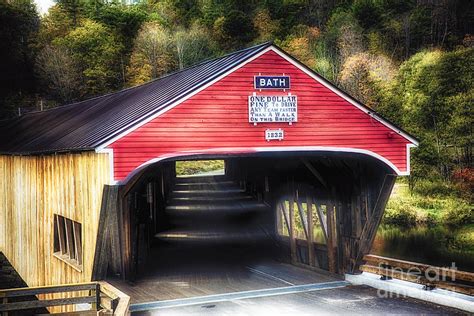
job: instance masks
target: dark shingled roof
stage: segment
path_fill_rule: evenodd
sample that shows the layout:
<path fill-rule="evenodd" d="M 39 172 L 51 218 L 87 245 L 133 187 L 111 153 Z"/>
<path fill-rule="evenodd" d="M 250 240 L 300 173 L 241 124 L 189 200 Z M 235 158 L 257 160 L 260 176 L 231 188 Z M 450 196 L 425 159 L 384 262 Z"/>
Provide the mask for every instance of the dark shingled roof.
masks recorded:
<path fill-rule="evenodd" d="M 6 122 L 0 122 L 0 153 L 9 154 L 35 154 L 59 152 L 92 150 L 109 140 L 131 124 L 146 119 L 168 105 L 201 87 L 246 60 L 272 45 L 271 41 L 218 58 L 206 61 L 181 71 L 176 72 L 142 85 L 106 95 L 44 111 L 32 112 Z"/>

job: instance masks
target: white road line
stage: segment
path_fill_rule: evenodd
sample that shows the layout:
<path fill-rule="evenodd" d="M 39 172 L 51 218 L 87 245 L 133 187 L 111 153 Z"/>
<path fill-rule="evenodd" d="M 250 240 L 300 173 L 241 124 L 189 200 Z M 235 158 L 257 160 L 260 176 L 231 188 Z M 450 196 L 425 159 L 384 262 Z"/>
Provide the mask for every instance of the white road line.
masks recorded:
<path fill-rule="evenodd" d="M 272 279 L 282 282 L 291 286 L 295 285 L 296 284 L 287 281 L 278 277 L 274 276 L 264 272 L 248 266 L 246 268 L 251 271 L 255 273 L 260 274 Z"/>

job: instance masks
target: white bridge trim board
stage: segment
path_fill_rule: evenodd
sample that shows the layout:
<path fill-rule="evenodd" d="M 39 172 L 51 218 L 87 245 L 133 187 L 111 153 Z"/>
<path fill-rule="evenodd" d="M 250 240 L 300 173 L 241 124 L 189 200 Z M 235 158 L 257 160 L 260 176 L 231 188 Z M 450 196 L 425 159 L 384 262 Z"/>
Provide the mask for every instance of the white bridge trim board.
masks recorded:
<path fill-rule="evenodd" d="M 346 281 L 350 282 L 354 285 L 367 285 L 382 291 L 391 293 L 392 297 L 396 297 L 396 295 L 405 296 L 421 300 L 435 304 L 456 308 L 470 313 L 474 313 L 474 297 L 467 295 L 446 290 L 441 289 L 423 290 L 423 285 L 397 279 L 387 280 L 380 280 L 380 276 L 372 273 L 365 272 L 359 275 L 345 274 Z"/>
<path fill-rule="evenodd" d="M 180 152 L 176 152 L 153 158 L 143 163 L 131 171 L 126 178 L 120 181 L 115 181 L 115 179 L 111 179 L 111 182 L 118 184 L 127 184 L 135 175 L 148 166 L 158 162 L 173 158 L 200 155 L 212 155 L 225 154 L 230 156 L 238 154 L 248 154 L 276 152 L 312 152 L 316 153 L 321 152 L 330 152 L 353 153 L 362 154 L 373 157 L 384 163 L 389 167 L 399 176 L 410 175 L 409 167 L 410 153 L 410 148 L 414 146 L 413 144 L 407 144 L 407 171 L 401 171 L 388 159 L 372 151 L 364 149 L 344 147 L 318 146 L 288 146 L 266 147 L 222 148 L 218 148 Z M 96 152 L 104 152 L 103 150 Z"/>

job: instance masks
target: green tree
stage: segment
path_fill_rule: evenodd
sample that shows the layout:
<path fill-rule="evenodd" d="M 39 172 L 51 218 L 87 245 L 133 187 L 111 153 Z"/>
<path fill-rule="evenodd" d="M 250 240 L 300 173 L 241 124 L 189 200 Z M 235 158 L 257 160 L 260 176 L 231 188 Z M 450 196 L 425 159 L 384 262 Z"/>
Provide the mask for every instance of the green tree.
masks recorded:
<path fill-rule="evenodd" d="M 315 58 L 314 49 L 318 40 L 320 36 L 320 30 L 315 27 L 309 27 L 305 25 L 299 25 L 293 28 L 292 35 L 287 36 L 284 41 L 275 41 L 289 53 L 308 66 L 312 68 L 315 68 L 317 64 L 317 60 Z"/>
<path fill-rule="evenodd" d="M 74 29 L 72 20 L 68 14 L 62 9 L 58 5 L 54 5 L 49 9 L 47 14 L 41 18 L 40 28 L 38 35 L 38 40 L 40 48 L 51 44 L 54 39 L 66 36 L 68 33 Z"/>
<path fill-rule="evenodd" d="M 355 0 L 352 6 L 352 10 L 354 15 L 357 19 L 360 25 L 366 30 L 371 28 L 378 27 L 382 19 L 382 11 L 381 2 L 376 1 L 372 0 Z"/>
<path fill-rule="evenodd" d="M 142 6 L 130 6 L 113 3 L 111 4 L 104 4 L 97 7 L 91 6 L 87 9 L 87 17 L 104 25 L 115 32 L 127 52 L 131 50 L 133 45 L 133 42 L 141 26 L 147 18 L 147 13 Z"/>
<path fill-rule="evenodd" d="M 64 37 L 57 39 L 52 43 L 60 47 L 63 47 L 69 50 L 75 63 L 79 65 L 84 84 L 83 96 L 89 96 L 105 93 L 121 87 L 120 51 L 123 49 L 121 44 L 111 30 L 100 23 L 85 19 L 80 26 L 72 31 Z"/>
<path fill-rule="evenodd" d="M 173 6 L 176 13 L 179 18 L 176 22 L 185 27 L 189 27 L 192 22 L 200 17 L 200 13 L 198 3 L 197 5 L 198 0 L 166 0 L 171 1 Z"/>
<path fill-rule="evenodd" d="M 35 93 L 36 82 L 34 75 L 34 67 L 36 36 L 39 26 L 39 18 L 35 6 L 32 1 L 13 1 L 9 2 L 0 2 L 0 84 L 0 118 L 8 117 L 17 114 L 16 106 L 25 106 L 28 101 L 24 98 Z"/>
<path fill-rule="evenodd" d="M 314 53 L 316 60 L 315 69 L 330 80 L 337 84 L 339 79 L 339 73 L 342 65 L 349 56 L 365 51 L 365 44 L 362 29 L 353 14 L 346 8 L 341 7 L 334 10 L 330 16 L 320 36 L 318 41 L 314 46 Z"/>
<path fill-rule="evenodd" d="M 227 50 L 239 49 L 243 47 L 248 43 L 252 41 L 255 35 L 255 30 L 251 19 L 248 15 L 241 11 L 233 10 L 224 16 L 217 19 L 214 24 L 214 32 L 217 39 L 223 46 Z"/>
<path fill-rule="evenodd" d="M 59 7 L 69 18 L 69 19 L 72 23 L 71 27 L 77 27 L 83 14 L 85 6 L 85 4 L 84 0 L 56 0 Z"/>
<path fill-rule="evenodd" d="M 448 127 L 448 132 L 451 136 L 457 147 L 455 152 L 456 156 L 455 162 L 458 167 L 472 167 L 473 162 L 474 128 L 474 88 L 470 88 L 467 92 L 462 92 L 448 98 L 447 102 L 451 103 L 456 105 L 451 122 Z"/>
<path fill-rule="evenodd" d="M 212 28 L 215 22 L 219 17 L 224 15 L 224 9 L 222 5 L 220 5 L 216 4 L 214 0 L 200 0 L 199 5 L 201 13 L 201 23 L 208 28 Z"/>
<path fill-rule="evenodd" d="M 404 107 L 405 113 L 404 125 L 422 140 L 420 146 L 415 155 L 415 162 L 425 166 L 435 166 L 431 169 L 430 176 L 440 176 L 448 180 L 454 167 L 462 159 L 471 161 L 472 157 L 459 157 L 459 150 L 469 154 L 472 150 L 472 142 L 468 141 L 471 131 L 470 127 L 471 119 L 464 116 L 470 112 L 469 106 L 472 106 L 472 91 L 474 84 L 472 73 L 474 73 L 474 48 L 465 48 L 450 52 L 444 52 L 439 50 L 419 52 L 401 65 L 397 86 L 394 95 L 398 103 Z"/>
<path fill-rule="evenodd" d="M 147 13 L 143 5 L 131 5 L 133 6 L 118 4 L 120 3 L 100 4 L 90 3 L 86 10 L 87 17 L 106 26 L 109 29 L 113 31 L 116 36 L 116 40 L 120 43 L 120 64 L 122 84 L 126 83 L 125 69 L 129 61 L 133 46 L 133 43 L 141 26 L 147 18 Z"/>

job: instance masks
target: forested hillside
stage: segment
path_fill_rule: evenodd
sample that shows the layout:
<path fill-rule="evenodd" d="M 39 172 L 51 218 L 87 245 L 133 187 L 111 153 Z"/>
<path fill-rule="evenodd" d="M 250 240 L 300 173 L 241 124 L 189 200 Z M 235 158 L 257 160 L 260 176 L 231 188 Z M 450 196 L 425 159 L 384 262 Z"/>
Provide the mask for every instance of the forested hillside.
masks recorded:
<path fill-rule="evenodd" d="M 139 84 L 206 59 L 255 44 L 271 40 L 331 81 L 419 138 L 421 144 L 412 157 L 411 186 L 416 186 L 419 179 L 429 178 L 442 186 L 455 183 L 455 192 L 468 200 L 472 199 L 474 176 L 472 164 L 474 77 L 474 0 L 268 0 L 264 1 L 204 0 L 145 0 L 133 5 L 97 0 L 60 0 L 43 16 L 39 16 L 31 0 L 0 0 L 0 118 L 7 118 L 29 111 L 54 107 Z"/>

